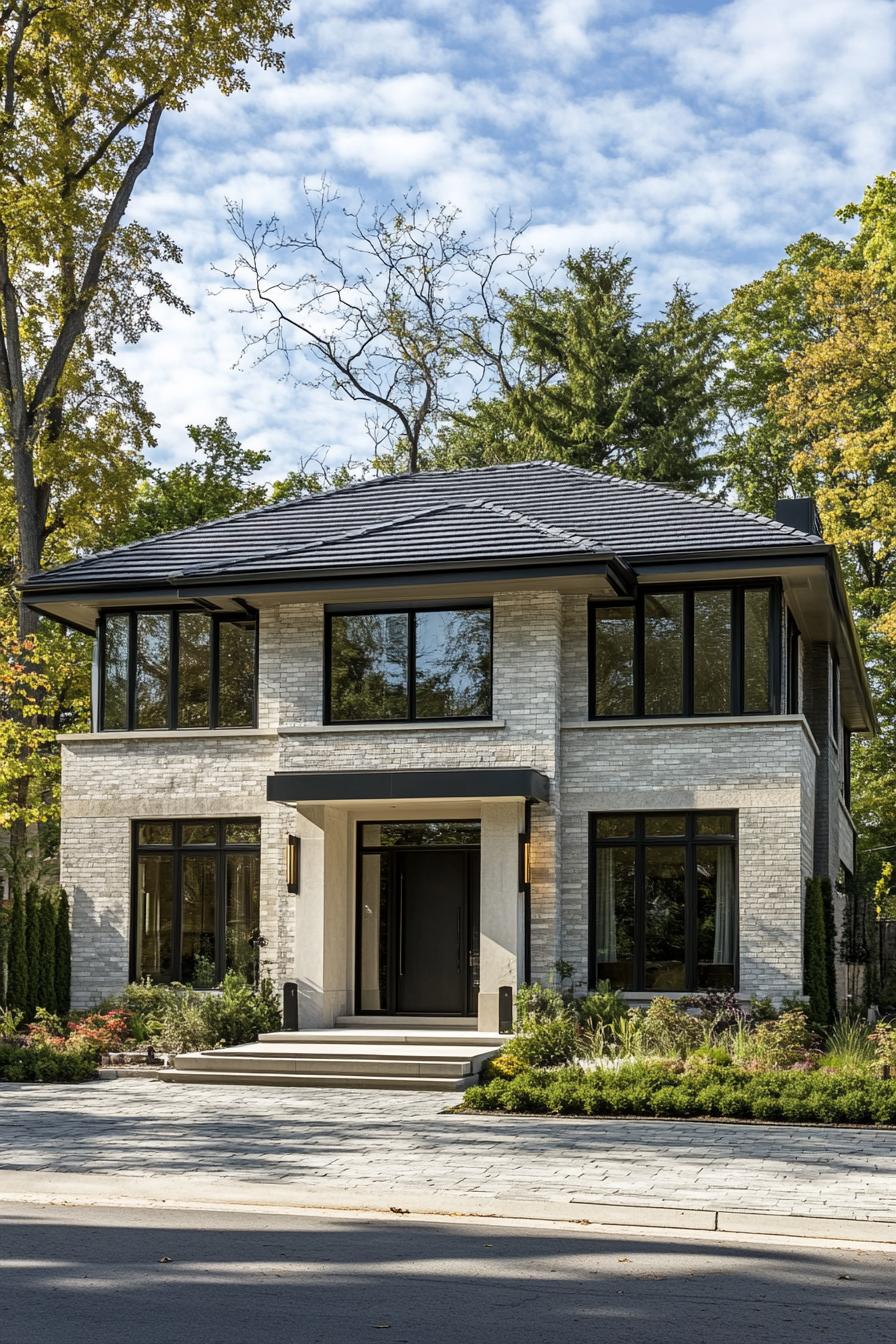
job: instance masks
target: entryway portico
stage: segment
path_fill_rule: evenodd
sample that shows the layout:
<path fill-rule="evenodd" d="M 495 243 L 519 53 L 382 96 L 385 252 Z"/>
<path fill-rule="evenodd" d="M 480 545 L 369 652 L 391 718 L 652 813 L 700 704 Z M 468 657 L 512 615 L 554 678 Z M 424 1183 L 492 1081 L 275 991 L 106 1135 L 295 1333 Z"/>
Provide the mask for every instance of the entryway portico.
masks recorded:
<path fill-rule="evenodd" d="M 388 1018 L 423 1017 L 475 1021 L 480 1031 L 495 1032 L 499 1024 L 499 989 L 507 986 L 513 993 L 526 974 L 526 875 L 522 858 L 527 841 L 529 808 L 549 798 L 549 780 L 534 769 L 487 768 L 356 772 L 283 772 L 267 777 L 267 799 L 295 808 L 291 829 L 301 842 L 301 878 L 295 900 L 294 978 L 298 985 L 300 1029 L 327 1028 L 346 1015 L 368 1018 L 372 1027 Z"/>

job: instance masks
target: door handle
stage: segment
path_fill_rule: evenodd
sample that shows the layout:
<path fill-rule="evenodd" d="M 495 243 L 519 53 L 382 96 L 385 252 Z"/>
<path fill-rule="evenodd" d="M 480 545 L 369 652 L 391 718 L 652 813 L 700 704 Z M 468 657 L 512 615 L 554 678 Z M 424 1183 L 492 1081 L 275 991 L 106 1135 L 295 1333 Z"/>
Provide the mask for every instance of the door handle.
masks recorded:
<path fill-rule="evenodd" d="M 404 874 L 400 872 L 399 879 L 399 899 L 398 922 L 398 972 L 399 976 L 403 976 L 405 972 L 404 959 Z"/>
<path fill-rule="evenodd" d="M 462 916 L 460 906 L 458 906 L 457 911 L 457 963 L 456 968 L 458 973 L 461 973 L 462 957 L 461 941 L 462 925 Z"/>

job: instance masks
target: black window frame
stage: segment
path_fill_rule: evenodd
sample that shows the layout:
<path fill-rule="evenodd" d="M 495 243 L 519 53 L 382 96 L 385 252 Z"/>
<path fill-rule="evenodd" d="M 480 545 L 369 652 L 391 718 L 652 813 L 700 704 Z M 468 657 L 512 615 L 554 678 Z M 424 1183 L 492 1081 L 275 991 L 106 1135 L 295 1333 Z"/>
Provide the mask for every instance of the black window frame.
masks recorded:
<path fill-rule="evenodd" d="M 790 714 L 799 714 L 801 710 L 800 682 L 801 632 L 792 613 L 788 608 L 787 615 L 787 627 L 786 712 Z"/>
<path fill-rule="evenodd" d="M 258 612 L 251 610 L 232 612 L 209 611 L 199 605 L 183 605 L 176 607 L 142 606 L 104 609 L 100 614 L 98 631 L 99 647 L 99 673 L 97 687 L 97 729 L 101 732 L 132 732 L 143 731 L 168 732 L 209 731 L 223 729 L 238 731 L 258 728 L 259 652 L 259 629 Z M 142 614 L 167 615 L 169 623 L 168 721 L 164 728 L 140 729 L 137 720 L 136 676 L 137 670 L 137 617 Z M 200 614 L 209 618 L 211 630 L 209 681 L 209 721 L 207 726 L 178 724 L 179 636 L 179 619 L 180 614 Z M 223 624 L 251 621 L 254 625 L 253 703 L 250 722 L 241 725 L 219 724 L 220 629 Z M 127 708 L 126 727 L 105 727 L 106 658 L 106 621 L 111 616 L 128 616 Z"/>
<path fill-rule="evenodd" d="M 697 987 L 697 880 L 697 849 L 704 847 L 727 847 L 733 850 L 734 892 L 738 918 L 734 965 L 734 983 L 731 989 L 718 992 L 739 992 L 740 981 L 739 815 L 736 809 L 723 807 L 711 808 L 704 807 L 696 810 L 667 808 L 647 811 L 625 810 L 588 813 L 588 986 L 594 990 L 600 978 L 600 967 L 597 957 L 596 903 L 597 899 L 597 853 L 600 848 L 627 848 L 634 851 L 635 889 L 634 893 L 635 933 L 633 986 L 621 993 L 663 995 L 665 991 L 645 988 L 646 943 L 645 896 L 645 851 L 648 846 L 685 849 L 685 989 L 674 993 L 695 994 L 711 992 Z M 651 816 L 685 815 L 685 832 L 683 836 L 646 835 L 646 822 Z M 598 837 L 597 831 L 600 820 L 620 815 L 634 817 L 634 833 L 626 837 Z M 697 817 L 730 813 L 733 818 L 733 832 L 723 835 L 697 834 Z"/>
<path fill-rule="evenodd" d="M 139 859 L 141 855 L 172 855 L 172 919 L 171 936 L 172 954 L 171 981 L 162 983 L 181 983 L 182 962 L 183 902 L 183 855 L 214 854 L 220 856 L 216 865 L 215 894 L 215 983 L 219 984 L 226 971 L 226 887 L 227 873 L 226 856 L 235 853 L 258 854 L 260 871 L 261 842 L 260 833 L 261 819 L 257 815 L 220 818 L 195 817 L 177 818 L 143 818 L 132 821 L 131 846 L 131 886 L 129 944 L 129 980 L 133 982 L 139 973 L 136 964 L 137 946 L 138 886 Z M 227 843 L 225 827 L 243 824 L 259 825 L 259 843 Z M 164 825 L 172 827 L 172 843 L 148 844 L 139 842 L 139 828 L 144 825 Z M 216 826 L 216 843 L 185 844 L 182 839 L 184 827 L 195 825 Z"/>
<path fill-rule="evenodd" d="M 588 717 L 590 721 L 610 722 L 637 719 L 759 717 L 780 712 L 782 647 L 781 632 L 782 591 L 780 581 L 759 580 L 720 581 L 651 585 L 639 589 L 634 599 L 590 599 L 588 606 Z M 694 710 L 694 593 L 708 591 L 730 591 L 732 596 L 731 651 L 731 708 L 712 713 Z M 683 593 L 682 708 L 680 713 L 646 714 L 645 709 L 645 600 L 652 595 Z M 612 715 L 598 714 L 595 709 L 597 692 L 595 611 L 599 608 L 634 608 L 634 712 Z M 769 707 L 762 709 L 744 709 L 744 593 L 761 589 L 769 593 L 768 667 Z"/>
<path fill-rule="evenodd" d="M 493 716 L 494 676 L 494 612 L 492 601 L 467 601 L 364 606 L 325 606 L 323 695 L 322 722 L 326 725 L 345 727 L 360 725 L 390 725 L 406 723 L 433 724 L 455 722 L 489 722 Z M 409 617 L 407 624 L 408 714 L 403 717 L 356 719 L 332 718 L 332 622 L 334 617 L 345 617 L 354 615 L 381 616 L 405 615 Z M 416 634 L 414 615 L 431 612 L 464 612 L 473 610 L 489 612 L 489 656 L 488 703 L 486 712 L 480 715 L 461 715 L 438 718 L 416 716 Z"/>

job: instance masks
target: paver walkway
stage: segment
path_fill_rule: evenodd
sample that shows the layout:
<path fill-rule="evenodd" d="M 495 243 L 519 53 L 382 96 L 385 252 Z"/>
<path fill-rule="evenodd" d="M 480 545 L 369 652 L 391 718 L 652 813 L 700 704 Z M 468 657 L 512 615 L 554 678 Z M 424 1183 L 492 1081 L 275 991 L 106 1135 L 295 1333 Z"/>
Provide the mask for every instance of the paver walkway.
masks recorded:
<path fill-rule="evenodd" d="M 171 1088 L 162 1084 L 121 1079 L 74 1086 L 0 1084 L 0 1191 L 4 1170 L 183 1179 L 186 1194 L 190 1180 L 291 1184 L 326 1195 L 354 1191 L 381 1197 L 390 1190 L 473 1195 L 478 1199 L 573 1200 L 857 1219 L 896 1220 L 896 1131 L 797 1128 L 653 1121 L 445 1115 L 454 1098 L 428 1093 L 222 1087 Z"/>

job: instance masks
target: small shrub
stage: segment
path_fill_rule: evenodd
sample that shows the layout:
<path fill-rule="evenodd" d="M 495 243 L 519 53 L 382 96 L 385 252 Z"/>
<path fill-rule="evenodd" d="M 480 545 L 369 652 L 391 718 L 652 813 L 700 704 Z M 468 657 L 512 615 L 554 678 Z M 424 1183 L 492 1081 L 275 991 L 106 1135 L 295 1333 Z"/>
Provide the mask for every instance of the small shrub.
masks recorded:
<path fill-rule="evenodd" d="M 752 1058 L 767 1069 L 785 1069 L 808 1060 L 813 1043 L 813 1037 L 804 1011 L 790 1011 L 771 1021 L 760 1023 L 752 1034 L 751 1049 Z"/>
<path fill-rule="evenodd" d="M 697 1019 L 707 1027 L 711 1036 L 736 1026 L 744 1020 L 745 1016 L 734 991 L 707 991 L 680 1001 L 682 1007 L 696 1010 Z"/>
<path fill-rule="evenodd" d="M 96 1052 L 88 1046 L 81 1044 L 59 1046 L 47 1043 L 35 1043 L 22 1046 L 10 1043 L 0 1044 L 0 1080 L 12 1082 L 78 1082 L 88 1080 L 96 1076 Z"/>
<path fill-rule="evenodd" d="M 773 1020 L 779 1015 L 770 997 L 761 997 L 754 995 L 750 999 L 749 1020 L 754 1024 Z"/>
<path fill-rule="evenodd" d="M 730 1066 L 732 1062 L 731 1057 L 726 1049 L 722 1045 L 711 1046 L 707 1045 L 698 1048 L 690 1053 L 685 1060 L 685 1067 L 687 1071 L 696 1072 L 712 1067 L 721 1067 Z"/>
<path fill-rule="evenodd" d="M 610 988 L 609 982 L 599 982 L 596 991 L 574 1001 L 573 1007 L 581 1028 L 593 1030 L 599 1025 L 613 1027 L 626 1016 L 628 1010 L 625 1003 L 618 992 Z"/>
<path fill-rule="evenodd" d="M 869 1039 L 873 1045 L 877 1061 L 882 1065 L 892 1068 L 896 1068 L 896 1025 L 881 1021 L 876 1026 Z"/>
<path fill-rule="evenodd" d="M 121 1048 L 130 1035 L 130 1016 L 122 1009 L 111 1009 L 102 1013 L 90 1013 L 69 1022 L 69 1039 L 80 1040 L 101 1053 Z"/>
<path fill-rule="evenodd" d="M 518 1030 L 530 1020 L 541 1022 L 567 1017 L 568 1006 L 561 993 L 556 989 L 534 982 L 519 986 L 516 997 L 516 1013 Z"/>
<path fill-rule="evenodd" d="M 215 1042 L 228 1047 L 255 1040 L 261 1032 L 276 1030 L 280 1024 L 279 1010 L 269 981 L 265 981 L 259 993 L 254 992 L 240 972 L 228 971 L 222 982 L 220 994 L 208 998 L 202 1006 L 209 1033 Z"/>
<path fill-rule="evenodd" d="M 659 996 L 653 999 L 646 1010 L 643 1022 L 644 1034 L 648 1043 L 658 1054 L 683 1057 L 700 1044 L 703 1038 L 703 1031 L 700 1023 L 694 1018 L 676 1001 Z"/>
<path fill-rule="evenodd" d="M 835 1067 L 848 1068 L 863 1067 L 875 1059 L 875 1042 L 870 1039 L 867 1024 L 858 1019 L 841 1017 L 827 1033 L 826 1042 L 825 1062 Z"/>
<path fill-rule="evenodd" d="M 534 1067 L 551 1067 L 571 1061 L 575 1056 L 577 1041 L 576 1026 L 566 1017 L 554 1019 L 527 1021 L 523 1030 L 509 1041 L 505 1052 L 522 1063 Z"/>
<path fill-rule="evenodd" d="M 481 1072 L 481 1082 L 488 1082 L 498 1078 L 509 1079 L 516 1077 L 528 1067 L 525 1063 L 510 1053 L 505 1051 L 486 1062 Z"/>

